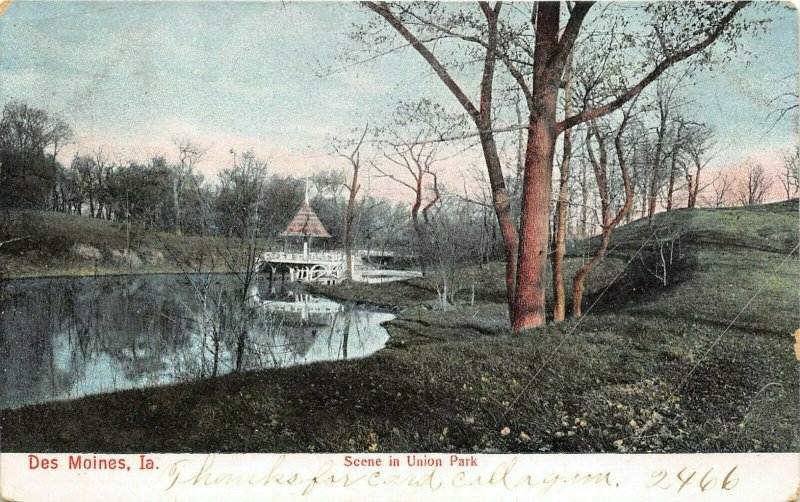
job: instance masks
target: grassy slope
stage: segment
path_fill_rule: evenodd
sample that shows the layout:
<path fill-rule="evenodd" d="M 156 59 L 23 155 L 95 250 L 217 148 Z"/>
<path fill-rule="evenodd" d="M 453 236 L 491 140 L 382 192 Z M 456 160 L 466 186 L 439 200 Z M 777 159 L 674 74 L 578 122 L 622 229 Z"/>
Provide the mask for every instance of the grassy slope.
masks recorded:
<path fill-rule="evenodd" d="M 653 227 L 639 221 L 620 229 L 611 246 L 615 249 L 589 280 L 588 301 L 594 301 L 614 276 L 621 275 L 582 320 L 550 325 L 523 337 L 510 336 L 506 328 L 500 265 L 469 271 L 462 284 L 476 283 L 478 302 L 446 312 L 431 311 L 416 304 L 435 297 L 434 289 L 424 280 L 376 286 L 352 286 L 326 291 L 348 299 L 398 305 L 402 312 L 387 326 L 392 337 L 387 348 L 366 359 L 226 376 L 216 380 L 143 391 L 137 390 L 3 412 L 3 448 L 7 450 L 174 451 L 364 451 L 371 447 L 380 451 L 779 451 L 800 449 L 798 407 L 798 367 L 793 355 L 791 332 L 798 326 L 797 289 L 800 273 L 796 255 L 771 276 L 797 242 L 797 202 L 744 209 L 680 211 L 657 217 Z M 649 236 L 679 235 L 683 257 L 675 262 L 667 288 L 659 285 L 638 258 L 624 265 Z M 760 288 L 764 288 L 726 333 L 725 328 Z M 581 260 L 574 256 L 568 265 L 574 270 Z"/>
<path fill-rule="evenodd" d="M 177 272 L 198 267 L 208 270 L 229 271 L 216 249 L 226 249 L 227 244 L 220 239 L 191 236 L 177 236 L 164 232 L 153 233 L 138 225 L 130 225 L 130 248 L 139 260 L 126 260 L 121 256 L 128 244 L 128 234 L 124 223 L 115 222 L 61 213 L 24 210 L 0 213 L 0 241 L 25 237 L 0 247 L 0 277 L 75 276 L 114 274 Z M 97 260 L 82 256 L 74 250 L 79 245 L 95 248 L 101 255 Z M 177 265 L 173 256 L 177 256 L 185 264 L 183 269 Z"/>

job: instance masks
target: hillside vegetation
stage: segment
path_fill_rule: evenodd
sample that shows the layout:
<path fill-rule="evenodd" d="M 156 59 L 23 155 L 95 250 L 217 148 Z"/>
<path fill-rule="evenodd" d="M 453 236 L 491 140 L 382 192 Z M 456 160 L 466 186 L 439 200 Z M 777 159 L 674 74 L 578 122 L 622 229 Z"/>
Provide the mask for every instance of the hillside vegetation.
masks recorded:
<path fill-rule="evenodd" d="M 191 270 L 210 270 L 229 271 L 228 263 L 237 263 L 238 240 L 195 236 L 176 236 L 169 233 L 152 231 L 141 225 L 132 224 L 129 229 L 125 223 L 49 211 L 21 210 L 7 210 L 0 214 L 0 242 L 9 241 L 0 248 L 0 277 L 13 278 L 47 276 L 76 276 L 118 274 L 176 272 Z"/>
<path fill-rule="evenodd" d="M 588 277 L 585 317 L 547 326 L 524 336 L 509 335 L 502 286 L 502 263 L 462 271 L 456 278 L 461 287 L 452 310 L 435 311 L 421 303 L 436 299 L 434 279 L 417 279 L 401 283 L 314 288 L 333 297 L 394 307 L 399 317 L 386 325 L 391 336 L 388 346 L 369 358 L 226 376 L 218 379 L 147 390 L 135 390 L 7 411 L 2 414 L 4 448 L 9 451 L 332 451 L 621 452 L 796 451 L 800 448 L 798 402 L 798 364 L 794 356 L 792 332 L 798 327 L 798 201 L 748 208 L 682 210 L 657 215 L 650 225 L 644 219 L 617 229 L 608 258 Z M 591 240 L 572 249 L 568 270 L 576 270 L 591 245 Z"/>

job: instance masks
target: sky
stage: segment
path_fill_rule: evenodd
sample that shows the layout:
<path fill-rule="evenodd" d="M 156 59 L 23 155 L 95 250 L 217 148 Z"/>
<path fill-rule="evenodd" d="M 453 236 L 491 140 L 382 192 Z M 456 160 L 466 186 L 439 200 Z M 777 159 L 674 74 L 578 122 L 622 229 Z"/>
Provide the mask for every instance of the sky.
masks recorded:
<path fill-rule="evenodd" d="M 353 3 L 207 3 L 47 2 L 13 0 L 0 19 L 0 104 L 14 99 L 65 116 L 75 131 L 75 142 L 63 150 L 62 161 L 68 161 L 75 151 L 86 152 L 100 147 L 122 159 L 143 160 L 154 154 L 174 155 L 173 139 L 190 138 L 208 151 L 200 167 L 208 175 L 231 163 L 230 149 L 248 150 L 271 160 L 276 171 L 301 175 L 341 163 L 329 156 L 329 138 L 383 119 L 390 113 L 396 101 L 427 97 L 452 105 L 454 99 L 410 48 L 366 64 L 334 72 L 326 70 L 343 66 L 342 55 L 355 47 L 348 37 L 354 23 L 361 23 L 371 15 Z M 769 11 L 773 20 L 766 35 L 743 42 L 753 56 L 738 57 L 687 91 L 697 104 L 696 119 L 712 124 L 719 136 L 720 152 L 714 161 L 720 165 L 735 164 L 748 157 L 774 163 L 779 151 L 797 143 L 796 117 L 788 117 L 773 127 L 774 120 L 767 119 L 768 103 L 776 89 L 793 90 L 797 68 L 797 19 L 795 11 L 779 5 Z"/>

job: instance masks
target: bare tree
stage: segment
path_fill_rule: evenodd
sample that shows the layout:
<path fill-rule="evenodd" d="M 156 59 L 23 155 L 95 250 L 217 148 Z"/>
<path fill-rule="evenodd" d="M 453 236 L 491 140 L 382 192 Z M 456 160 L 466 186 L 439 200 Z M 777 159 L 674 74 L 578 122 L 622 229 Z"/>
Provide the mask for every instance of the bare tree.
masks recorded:
<path fill-rule="evenodd" d="M 783 170 L 780 175 L 779 179 L 787 199 L 793 198 L 797 196 L 800 185 L 800 147 L 796 146 L 793 150 L 788 151 L 783 154 Z"/>
<path fill-rule="evenodd" d="M 679 167 L 683 160 L 681 157 L 684 139 L 683 135 L 686 125 L 686 121 L 680 116 L 673 119 L 674 129 L 671 147 L 668 155 L 670 159 L 670 166 L 667 185 L 666 202 L 665 207 L 666 211 L 671 211 L 674 206 L 674 199 Z"/>
<path fill-rule="evenodd" d="M 701 183 L 701 173 L 713 158 L 715 151 L 716 142 L 713 130 L 704 124 L 691 124 L 686 127 L 685 136 L 682 148 L 688 157 L 689 165 L 685 165 L 685 178 L 687 182 L 688 197 L 687 208 L 693 208 L 696 206 L 699 194 L 709 185 L 703 186 Z"/>
<path fill-rule="evenodd" d="M 410 213 L 417 240 L 417 250 L 424 273 L 431 250 L 428 245 L 429 230 L 424 226 L 430 223 L 429 211 L 440 199 L 438 178 L 436 174 L 438 163 L 447 158 L 442 151 L 444 143 L 436 142 L 421 142 L 420 139 L 434 135 L 451 135 L 461 129 L 461 121 L 459 117 L 449 113 L 440 106 L 427 100 L 422 100 L 417 103 L 400 103 L 390 124 L 376 131 L 377 140 L 376 145 L 383 150 L 380 161 L 370 161 L 378 176 L 387 178 L 414 192 L 414 197 Z"/>
<path fill-rule="evenodd" d="M 728 202 L 729 195 L 734 183 L 734 178 L 729 173 L 723 172 L 713 180 L 710 186 L 713 193 L 713 198 L 710 202 L 713 207 L 721 207 Z"/>
<path fill-rule="evenodd" d="M 638 255 L 644 270 L 657 279 L 663 287 L 669 286 L 670 274 L 674 269 L 675 262 L 683 257 L 681 246 L 680 239 L 669 232 L 666 236 L 656 238 L 652 248 L 648 249 L 643 249 Z M 676 243 L 678 248 L 676 254 Z"/>
<path fill-rule="evenodd" d="M 349 184 L 345 185 L 349 194 L 347 207 L 344 220 L 344 229 L 343 244 L 345 249 L 346 259 L 346 276 L 347 280 L 353 280 L 354 265 L 353 262 L 353 226 L 355 218 L 356 198 L 360 188 L 359 173 L 361 166 L 361 149 L 369 127 L 366 125 L 360 137 L 355 143 L 351 150 L 344 145 L 334 144 L 334 150 L 335 154 L 349 161 L 352 171 L 352 175 Z"/>
<path fill-rule="evenodd" d="M 94 196 L 94 200 L 96 203 L 96 210 L 92 216 L 101 219 L 111 219 L 112 201 L 109 186 L 110 181 L 117 166 L 103 148 L 97 148 L 89 156 L 90 161 L 88 174 L 95 179 L 92 181 Z"/>
<path fill-rule="evenodd" d="M 578 183 L 579 183 L 581 190 L 581 197 L 580 216 L 578 230 L 577 232 L 579 237 L 586 237 L 588 234 L 588 223 L 589 217 L 588 213 L 589 205 L 590 189 L 588 173 L 588 163 L 584 161 L 585 162 L 581 162 L 581 169 Z"/>
<path fill-rule="evenodd" d="M 181 200 L 181 195 L 184 183 L 190 178 L 195 167 L 202 159 L 206 151 L 194 144 L 191 140 L 185 139 L 174 139 L 173 142 L 178 150 L 178 161 L 173 170 L 172 189 L 175 214 L 174 231 L 176 235 L 182 235 Z"/>
<path fill-rule="evenodd" d="M 785 76 L 779 80 L 778 85 L 788 89 L 776 95 L 767 102 L 767 106 L 771 108 L 767 116 L 768 119 L 773 118 L 773 124 L 770 130 L 786 117 L 791 117 L 796 116 L 796 111 L 800 105 L 798 101 L 797 83 L 798 75 L 796 71 Z M 792 121 L 796 122 L 796 118 Z"/>
<path fill-rule="evenodd" d="M 763 203 L 773 185 L 774 180 L 765 172 L 764 167 L 760 164 L 755 164 L 750 161 L 745 162 L 746 173 L 746 177 L 740 180 L 737 186 L 735 194 L 737 201 L 742 205 L 749 206 Z"/>
<path fill-rule="evenodd" d="M 659 124 L 656 130 L 656 140 L 648 194 L 648 208 L 647 215 L 650 222 L 656 210 L 657 195 L 660 184 L 662 163 L 664 159 L 663 153 L 667 135 L 673 95 L 675 91 L 675 87 L 668 84 L 666 80 L 659 80 L 656 85 L 657 104 L 659 119 Z"/>
<path fill-rule="evenodd" d="M 613 141 L 618 164 L 624 187 L 625 199 L 618 211 L 612 217 L 608 178 L 608 156 L 606 148 L 606 136 L 600 130 L 596 122 L 592 121 L 587 131 L 586 150 L 595 173 L 595 177 L 601 202 L 602 230 L 601 240 L 592 257 L 576 273 L 573 280 L 573 315 L 579 318 L 582 314 L 582 303 L 585 279 L 594 266 L 602 260 L 608 247 L 613 230 L 623 219 L 632 206 L 634 196 L 623 148 L 623 135 L 631 112 L 629 108 L 624 112 L 622 120 L 616 131 Z M 595 154 L 592 144 L 592 136 L 597 143 L 599 156 Z"/>
<path fill-rule="evenodd" d="M 372 164 L 375 170 L 380 173 L 379 177 L 386 177 L 411 190 L 414 197 L 410 212 L 413 226 L 417 239 L 417 251 L 422 261 L 423 272 L 426 264 L 425 256 L 429 250 L 426 249 L 425 232 L 420 216 L 426 192 L 425 179 L 433 176 L 433 170 L 437 159 L 436 155 L 437 149 L 415 146 L 413 140 L 405 144 L 401 143 L 387 145 L 391 152 L 383 152 L 383 158 L 389 161 L 388 166 L 377 163 Z M 396 174 L 391 170 L 398 167 L 405 171 L 406 175 Z M 424 219 L 428 219 L 426 214 Z"/>
<path fill-rule="evenodd" d="M 220 240 L 216 253 L 229 270 L 233 272 L 238 282 L 232 301 L 242 307 L 233 311 L 239 316 L 228 320 L 236 334 L 236 354 L 235 367 L 237 371 L 243 369 L 245 349 L 248 341 L 248 332 L 253 316 L 253 309 L 250 303 L 250 297 L 263 247 L 261 239 L 262 225 L 259 215 L 265 203 L 263 196 L 267 182 L 267 171 L 269 163 L 259 159 L 251 152 L 246 152 L 239 158 L 235 151 L 231 150 L 233 157 L 233 166 L 220 172 L 220 191 L 217 198 L 218 204 L 222 203 L 225 210 L 232 215 L 228 238 Z"/>

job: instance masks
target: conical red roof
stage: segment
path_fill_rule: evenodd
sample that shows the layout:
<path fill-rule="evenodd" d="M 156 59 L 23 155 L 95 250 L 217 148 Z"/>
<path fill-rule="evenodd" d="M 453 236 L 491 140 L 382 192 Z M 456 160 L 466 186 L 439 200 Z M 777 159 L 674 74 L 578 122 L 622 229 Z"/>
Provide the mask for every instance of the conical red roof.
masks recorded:
<path fill-rule="evenodd" d="M 308 202 L 304 202 L 294 217 L 281 235 L 285 237 L 312 237 L 329 238 L 331 237 L 311 207 Z"/>

